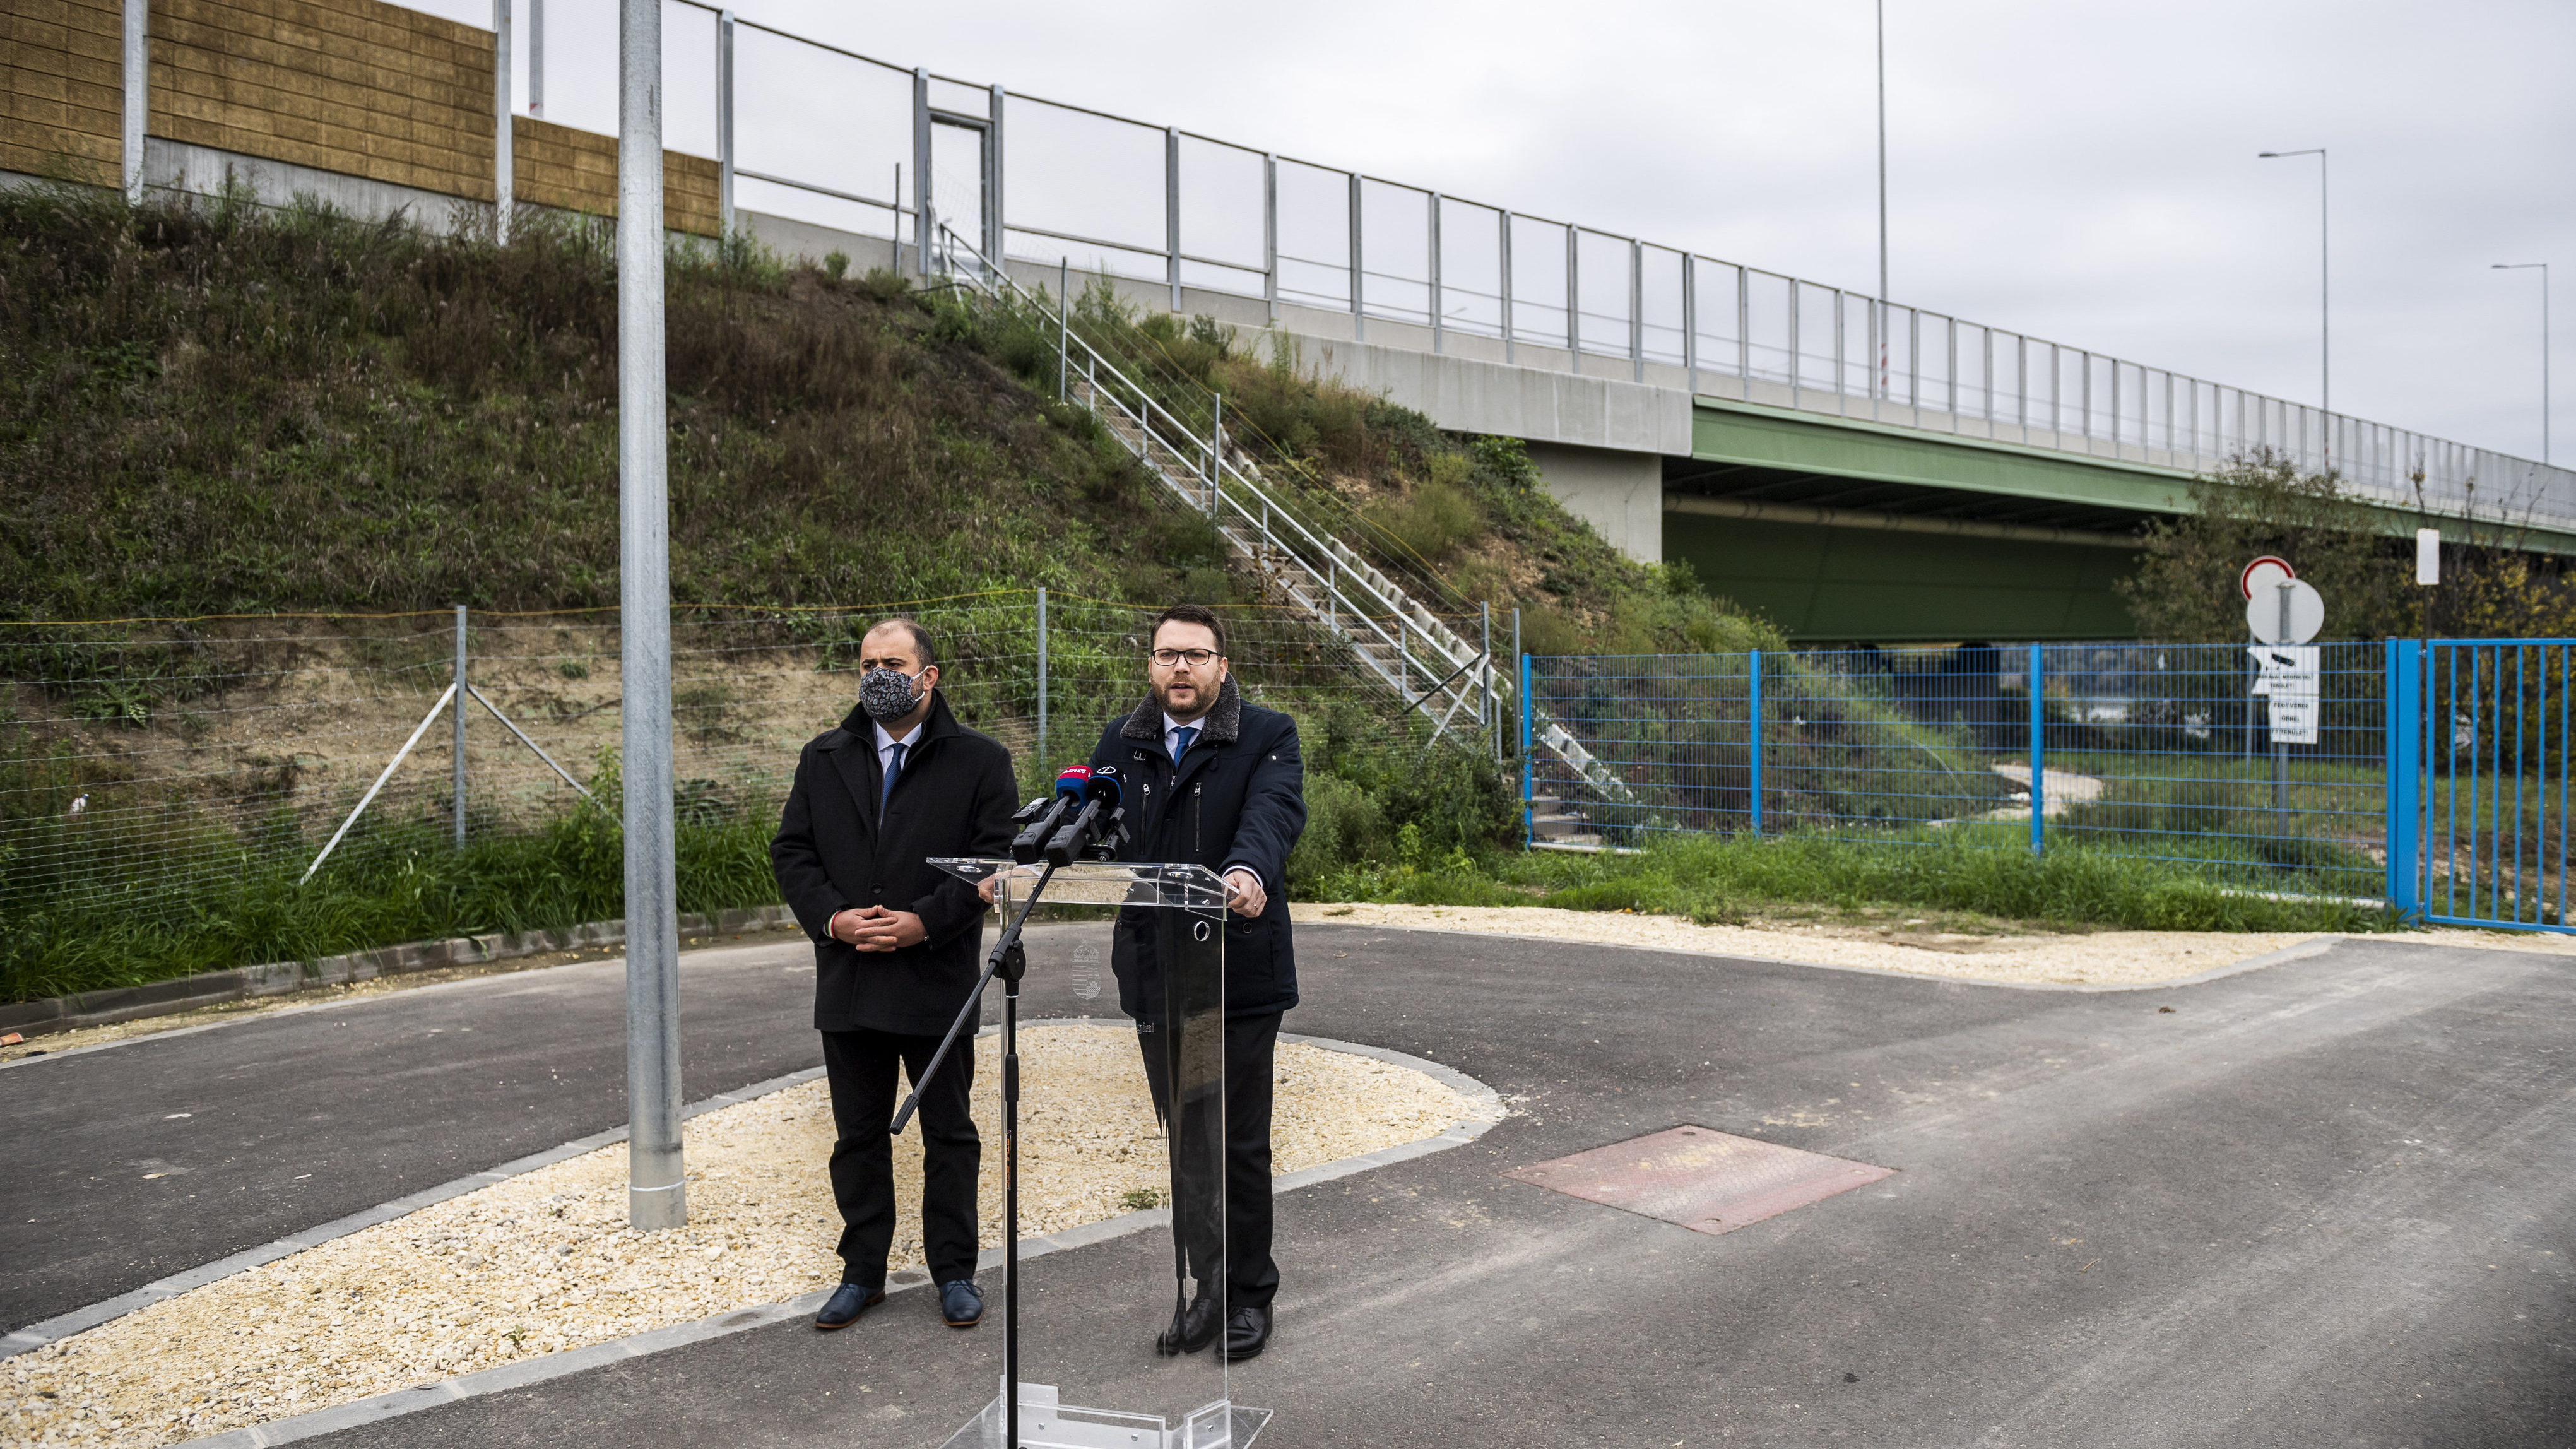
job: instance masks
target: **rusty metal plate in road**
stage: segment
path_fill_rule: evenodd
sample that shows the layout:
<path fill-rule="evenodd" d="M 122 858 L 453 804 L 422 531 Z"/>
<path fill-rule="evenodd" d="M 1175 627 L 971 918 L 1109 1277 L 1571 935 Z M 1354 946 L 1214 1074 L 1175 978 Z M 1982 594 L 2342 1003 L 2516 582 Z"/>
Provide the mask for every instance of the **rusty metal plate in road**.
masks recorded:
<path fill-rule="evenodd" d="M 1501 1175 L 1710 1234 L 1721 1234 L 1893 1175 L 1895 1170 L 1814 1153 L 1697 1126 L 1682 1126 L 1606 1147 L 1505 1171 Z"/>

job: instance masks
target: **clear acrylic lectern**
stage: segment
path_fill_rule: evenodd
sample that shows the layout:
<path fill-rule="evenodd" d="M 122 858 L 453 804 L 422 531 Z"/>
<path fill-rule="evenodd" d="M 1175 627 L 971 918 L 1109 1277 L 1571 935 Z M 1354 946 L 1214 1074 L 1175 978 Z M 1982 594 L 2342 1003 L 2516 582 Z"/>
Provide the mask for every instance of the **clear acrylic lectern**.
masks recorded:
<path fill-rule="evenodd" d="M 1000 875 L 994 899 L 1006 927 L 1042 883 L 1038 910 L 1021 932 L 1025 973 L 998 972 L 1005 1109 L 1004 1141 L 987 1140 L 986 1175 L 1004 1183 L 1005 1261 L 1000 1295 L 1006 1364 L 999 1395 L 947 1442 L 947 1449 L 1244 1449 L 1261 1430 L 1270 1411 L 1233 1406 L 1220 1347 L 1227 1314 L 1223 966 L 1226 886 L 1204 866 L 1083 862 L 1054 867 L 944 858 L 930 863 L 970 882 Z M 1106 1237 L 1080 1256 L 1021 1265 L 1022 1244 L 1091 1242 Z M 1144 1211 L 1169 1218 L 1133 1235 L 1109 1236 L 1087 1226 Z"/>

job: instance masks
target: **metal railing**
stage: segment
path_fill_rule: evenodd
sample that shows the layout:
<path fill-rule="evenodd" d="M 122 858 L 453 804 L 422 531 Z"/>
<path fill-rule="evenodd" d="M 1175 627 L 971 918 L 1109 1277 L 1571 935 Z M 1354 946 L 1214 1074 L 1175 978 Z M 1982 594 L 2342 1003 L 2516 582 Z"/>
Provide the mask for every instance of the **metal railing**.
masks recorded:
<path fill-rule="evenodd" d="M 1052 265 L 1082 248 L 1081 269 L 1158 286 L 1178 312 L 1185 289 L 1261 300 L 1270 319 L 1312 328 L 1325 313 L 1346 315 L 1351 337 L 1368 340 L 1371 322 L 1403 324 L 1392 340 L 1446 353 L 1472 337 L 1505 362 L 1681 386 L 1695 393 L 2190 472 L 2206 472 L 2258 450 L 2341 475 L 2357 494 L 2386 504 L 2484 520 L 2576 529 L 2576 472 L 1576 223 L 1549 219 L 1173 128 L 906 68 L 744 19 L 699 0 L 674 0 L 711 18 L 705 61 L 715 75 L 706 125 L 674 107 L 672 144 L 686 150 L 700 135 L 717 160 L 723 225 L 734 227 L 739 182 L 806 219 L 892 242 L 897 264 L 928 272 L 943 220 L 974 239 L 978 256 Z M 828 94 L 834 145 L 818 150 L 797 126 L 741 125 L 737 97 Z M 1037 160 L 1014 184 L 1006 163 L 1015 145 Z M 736 85 L 744 65 L 763 73 L 763 84 Z M 672 32 L 673 63 L 693 42 Z"/>

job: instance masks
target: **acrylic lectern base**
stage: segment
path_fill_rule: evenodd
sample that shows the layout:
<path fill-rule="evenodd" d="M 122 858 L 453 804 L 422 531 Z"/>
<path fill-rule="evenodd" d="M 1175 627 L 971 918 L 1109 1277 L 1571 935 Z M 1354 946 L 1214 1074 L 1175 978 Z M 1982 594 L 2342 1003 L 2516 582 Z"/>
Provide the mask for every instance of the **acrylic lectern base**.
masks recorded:
<path fill-rule="evenodd" d="M 1056 1386 L 1025 1382 L 1020 1385 L 1020 1444 L 1016 1449 L 1246 1449 L 1273 1415 L 1271 1410 L 1236 1406 L 1221 1400 L 1191 1412 L 1180 1425 L 1171 1425 L 1161 1416 L 1092 1409 L 1058 1403 Z M 1004 1399 L 998 1396 L 946 1442 L 942 1449 L 1015 1449 L 1006 1442 Z"/>

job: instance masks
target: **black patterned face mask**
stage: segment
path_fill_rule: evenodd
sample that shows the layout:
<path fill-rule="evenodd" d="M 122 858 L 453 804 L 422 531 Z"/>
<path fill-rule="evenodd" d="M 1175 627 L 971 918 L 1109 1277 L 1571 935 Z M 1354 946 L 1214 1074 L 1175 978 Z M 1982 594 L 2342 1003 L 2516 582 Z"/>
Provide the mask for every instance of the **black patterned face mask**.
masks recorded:
<path fill-rule="evenodd" d="M 865 673 L 860 681 L 859 702 L 862 709 L 871 719 L 881 724 L 891 724 L 910 714 L 919 703 L 911 688 L 915 679 L 892 668 L 880 666 Z"/>

